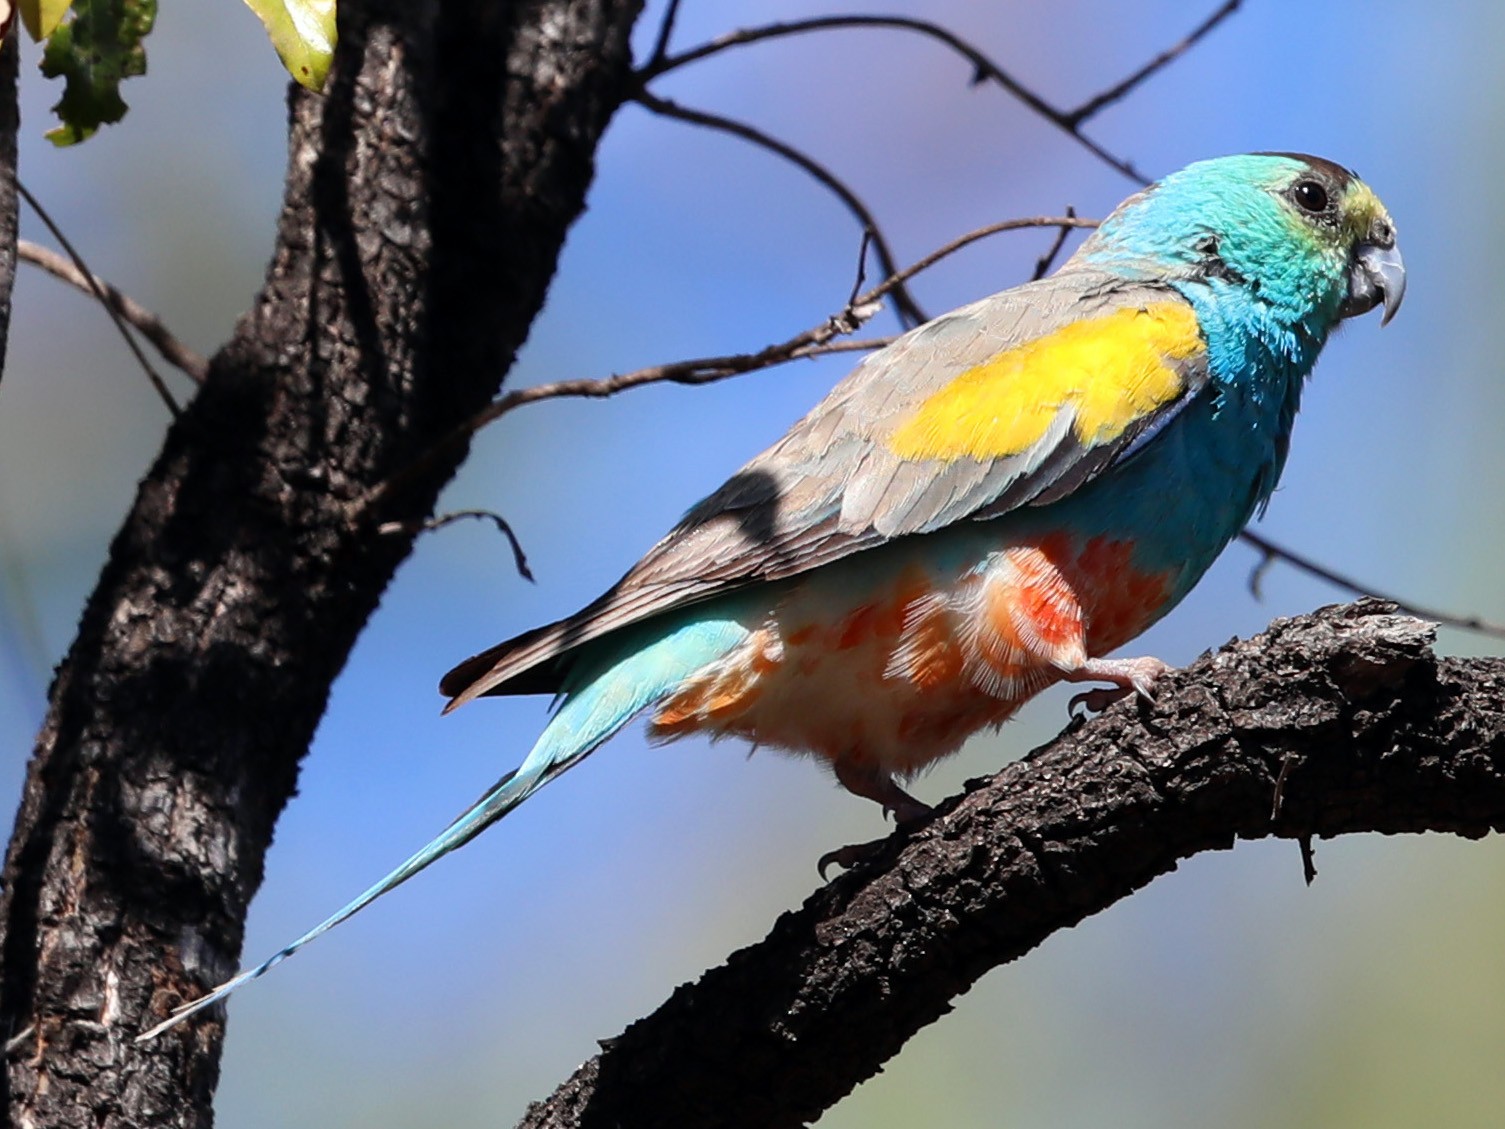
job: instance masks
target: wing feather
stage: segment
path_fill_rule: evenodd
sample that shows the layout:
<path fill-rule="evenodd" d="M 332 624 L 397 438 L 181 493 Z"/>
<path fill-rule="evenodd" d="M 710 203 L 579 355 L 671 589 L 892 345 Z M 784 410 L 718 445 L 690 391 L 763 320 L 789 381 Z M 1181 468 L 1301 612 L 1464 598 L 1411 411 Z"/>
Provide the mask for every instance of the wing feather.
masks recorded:
<path fill-rule="evenodd" d="M 863 361 L 805 418 L 696 507 L 607 593 L 572 617 L 506 641 L 461 663 L 440 681 L 450 709 L 484 694 L 557 692 L 573 648 L 645 618 L 757 583 L 780 580 L 904 536 L 930 532 L 961 520 L 992 518 L 1024 505 L 1046 503 L 1064 497 L 1149 441 L 1208 382 L 1200 338 L 1152 360 L 1173 369 L 1175 379 L 1146 393 L 1126 377 L 1122 403 L 1114 385 L 1088 405 L 1084 394 L 1068 389 L 1028 445 L 999 453 L 969 450 L 1009 423 L 972 410 L 955 421 L 961 451 L 918 458 L 894 447 L 900 426 L 936 404 L 938 397 L 997 359 L 1070 331 L 1086 341 L 1079 355 L 1114 363 L 1117 353 L 1077 328 L 1095 318 L 1186 303 L 1171 289 L 1078 268 L 988 298 L 923 325 Z M 1003 397 L 1036 413 L 1051 410 L 1028 388 L 1001 376 Z M 1081 435 L 1084 423 L 1104 432 L 1102 419 L 1085 419 L 1092 410 L 1113 424 L 1104 435 Z"/>

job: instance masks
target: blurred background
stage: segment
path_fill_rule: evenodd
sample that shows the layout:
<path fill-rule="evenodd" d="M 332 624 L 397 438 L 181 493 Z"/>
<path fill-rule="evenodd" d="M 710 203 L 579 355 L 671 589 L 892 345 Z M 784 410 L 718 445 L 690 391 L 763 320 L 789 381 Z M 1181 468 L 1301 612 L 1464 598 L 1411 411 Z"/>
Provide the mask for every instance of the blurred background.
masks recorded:
<path fill-rule="evenodd" d="M 1305 888 L 1295 845 L 1265 841 L 1203 856 L 987 979 L 819 1124 L 829 1126 L 1497 1126 L 1505 1115 L 1505 848 L 1435 836 L 1319 842 L 1316 886 Z M 487 835 L 234 998 L 218 1109 L 220 1127 L 508 1125 L 609 1038 L 809 894 L 822 851 L 883 833 L 873 806 L 843 794 L 812 764 L 694 741 L 653 749 L 633 730 Z M 1309 150 L 1359 169 L 1396 216 L 1411 280 L 1405 311 L 1382 335 L 1375 317 L 1351 324 L 1329 348 L 1307 393 L 1285 478 L 1261 531 L 1383 591 L 1501 620 L 1505 401 L 1493 308 L 1501 299 L 1504 9 L 1470 3 L 1301 5 L 1254 0 L 1185 58 L 1089 124 L 1089 134 L 1155 176 L 1205 156 L 1256 149 Z M 610 583 L 692 503 L 800 416 L 851 364 L 835 357 L 702 388 L 648 387 L 605 402 L 544 402 L 486 431 L 445 504 L 499 510 L 522 539 L 539 583 L 519 580 L 504 540 L 480 524 L 430 534 L 403 568 L 342 677 L 277 839 L 249 925 L 246 956 L 257 960 L 333 909 L 428 838 L 527 750 L 545 715 L 541 700 L 482 702 L 441 721 L 434 682 L 456 659 L 584 603 Z M 746 145 L 626 107 L 600 150 L 597 179 L 512 386 L 763 346 L 838 311 L 851 285 L 859 233 L 836 201 L 791 168 Z M 128 118 L 74 151 L 41 139 L 59 91 L 24 53 L 21 175 L 98 270 L 206 353 L 226 338 L 258 287 L 271 247 L 284 165 L 284 75 L 249 11 L 232 0 L 166 4 L 149 43 L 151 75 L 127 83 Z M 658 92 L 749 121 L 821 158 L 865 195 L 907 263 L 953 236 L 998 219 L 1063 210 L 1101 217 L 1135 186 L 928 41 L 872 30 L 762 44 L 684 69 Z M 0 807 L 13 808 L 49 676 L 165 426 L 164 411 L 98 308 L 49 278 L 23 266 L 0 405 Z M 1069 108 L 1136 69 L 1212 9 L 1161 0 L 1129 5 L 932 0 L 883 6 L 945 22 L 1045 97 Z M 1266 576 L 1262 603 L 1246 587 L 1256 554 L 1238 545 L 1141 648 L 1175 663 L 1341 594 L 1279 565 Z M 921 277 L 915 291 L 932 314 L 1024 280 L 1049 239 L 1040 232 L 995 237 Z M 1064 694 L 1053 694 L 915 784 L 933 802 L 1051 736 L 1065 720 Z M 842 0 L 686 0 L 674 42 L 681 48 L 750 23 L 862 8 Z M 1488 654 L 1498 643 L 1444 630 L 1444 651 Z M 640 58 L 656 32 L 654 4 L 638 29 Z M 47 239 L 29 214 L 22 234 Z"/>

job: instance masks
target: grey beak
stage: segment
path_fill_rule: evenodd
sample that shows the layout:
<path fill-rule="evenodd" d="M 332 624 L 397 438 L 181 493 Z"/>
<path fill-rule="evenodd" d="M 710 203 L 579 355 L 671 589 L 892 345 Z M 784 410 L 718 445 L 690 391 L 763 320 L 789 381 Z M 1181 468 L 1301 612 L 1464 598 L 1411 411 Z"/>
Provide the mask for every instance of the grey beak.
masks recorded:
<path fill-rule="evenodd" d="M 1349 273 L 1349 289 L 1340 310 L 1340 316 L 1345 318 L 1363 314 L 1382 304 L 1384 309 L 1381 325 L 1388 324 L 1400 307 L 1405 293 L 1405 269 L 1400 252 L 1393 242 L 1388 246 L 1366 242 L 1357 247 Z"/>

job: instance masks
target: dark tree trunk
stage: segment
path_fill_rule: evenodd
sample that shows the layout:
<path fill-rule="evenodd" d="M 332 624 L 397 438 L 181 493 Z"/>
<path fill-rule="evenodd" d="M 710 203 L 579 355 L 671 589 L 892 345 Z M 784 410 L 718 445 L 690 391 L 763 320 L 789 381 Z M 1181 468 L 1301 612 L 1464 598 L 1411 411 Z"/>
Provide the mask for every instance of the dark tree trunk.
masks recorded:
<path fill-rule="evenodd" d="M 16 245 L 18 232 L 18 197 L 16 184 L 17 146 L 19 119 L 17 99 L 18 65 L 18 37 L 11 34 L 0 48 L 0 369 L 2 369 L 8 343 L 12 295 L 17 263 Z"/>
<path fill-rule="evenodd" d="M 201 1126 L 210 1124 L 223 1026 L 199 1021 L 143 1047 L 132 1043 L 136 1033 L 235 968 L 247 903 L 261 880 L 264 854 L 336 675 L 413 538 L 378 531 L 385 521 L 416 529 L 465 450 L 426 460 L 374 511 L 359 502 L 493 396 L 541 303 L 567 228 L 581 210 L 599 137 L 627 86 L 629 32 L 639 0 L 545 0 L 522 4 L 341 0 L 339 53 L 324 97 L 293 92 L 287 192 L 265 287 L 216 358 L 204 388 L 173 427 L 120 532 L 53 687 L 6 861 L 0 911 L 0 1007 L 10 1039 L 5 1098 L 11 1124 L 33 1126 Z"/>

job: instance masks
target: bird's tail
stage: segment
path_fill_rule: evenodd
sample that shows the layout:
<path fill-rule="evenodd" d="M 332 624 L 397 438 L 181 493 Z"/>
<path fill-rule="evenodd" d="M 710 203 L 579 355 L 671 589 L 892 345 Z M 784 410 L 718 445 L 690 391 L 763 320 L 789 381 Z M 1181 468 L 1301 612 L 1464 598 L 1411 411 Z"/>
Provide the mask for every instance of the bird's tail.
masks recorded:
<path fill-rule="evenodd" d="M 572 679 L 555 714 L 523 764 L 497 782 L 443 832 L 351 902 L 259 964 L 222 983 L 206 995 L 177 1008 L 169 1018 L 138 1036 L 137 1042 L 148 1041 L 258 977 L 447 854 L 469 842 L 543 786 L 586 757 L 643 710 L 700 667 L 724 655 L 747 631 L 734 621 L 716 619 L 659 628 L 647 641 L 641 637 L 621 639 L 604 658 L 584 668 L 584 676 Z"/>

